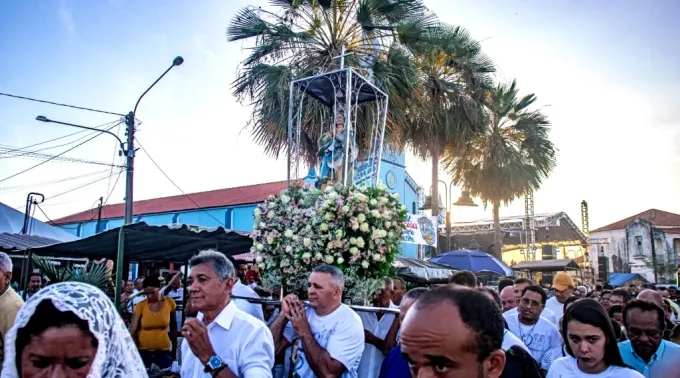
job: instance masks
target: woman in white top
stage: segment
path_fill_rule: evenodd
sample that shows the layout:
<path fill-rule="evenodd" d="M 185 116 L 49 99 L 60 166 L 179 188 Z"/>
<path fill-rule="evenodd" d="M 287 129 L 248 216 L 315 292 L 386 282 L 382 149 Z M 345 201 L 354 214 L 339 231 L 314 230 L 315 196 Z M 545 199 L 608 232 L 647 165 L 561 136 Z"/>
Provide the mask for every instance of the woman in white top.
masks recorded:
<path fill-rule="evenodd" d="M 579 377 L 598 378 L 645 378 L 640 373 L 628 368 L 622 360 L 612 326 L 609 318 L 601 304 L 593 299 L 586 298 L 575 302 L 569 307 L 563 318 L 561 330 L 562 336 L 568 356 L 555 360 L 548 371 L 547 378 L 575 378 Z"/>

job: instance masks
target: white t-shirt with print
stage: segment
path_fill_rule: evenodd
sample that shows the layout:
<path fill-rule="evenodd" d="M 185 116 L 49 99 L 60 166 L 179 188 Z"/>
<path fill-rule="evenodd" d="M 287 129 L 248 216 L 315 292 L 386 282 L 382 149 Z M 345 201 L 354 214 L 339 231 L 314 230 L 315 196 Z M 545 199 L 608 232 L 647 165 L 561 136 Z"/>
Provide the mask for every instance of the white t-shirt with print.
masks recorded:
<path fill-rule="evenodd" d="M 564 310 L 564 304 L 559 302 L 556 297 L 552 297 L 546 301 L 545 308 L 550 310 L 553 312 L 557 319 L 561 318 L 563 316 Z"/>
<path fill-rule="evenodd" d="M 524 349 L 529 353 L 532 353 L 523 342 L 515 335 L 510 331 L 504 329 L 504 335 L 502 343 L 502 347 L 501 349 L 505 351 L 509 350 L 513 346 L 518 346 Z"/>
<path fill-rule="evenodd" d="M 525 344 L 536 361 L 541 361 L 544 354 L 551 349 L 561 347 L 561 338 L 557 326 L 552 323 L 543 317 L 539 317 L 537 322 L 533 325 L 522 325 L 519 320 L 519 315 L 503 315 L 508 325 L 508 330 L 518 337 Z"/>
<path fill-rule="evenodd" d="M 306 315 L 313 335 L 320 347 L 328 352 L 332 358 L 340 362 L 345 366 L 346 370 L 341 377 L 346 378 L 358 378 L 358 369 L 364 347 L 364 329 L 358 314 L 346 305 L 342 304 L 335 310 L 326 316 L 318 316 L 311 307 L 306 309 Z M 297 375 L 301 378 L 312 378 L 316 377 L 305 356 L 301 341 L 297 340 L 298 349 L 296 362 L 294 368 Z M 289 321 L 283 332 L 284 337 L 291 343 L 297 337 Z"/>
<path fill-rule="evenodd" d="M 644 378 L 644 376 L 635 370 L 623 367 L 615 366 L 610 366 L 603 372 L 596 374 L 588 374 L 581 371 L 577 365 L 577 361 L 574 357 L 568 356 L 555 360 L 552 364 L 546 378 L 627 378 Z"/>

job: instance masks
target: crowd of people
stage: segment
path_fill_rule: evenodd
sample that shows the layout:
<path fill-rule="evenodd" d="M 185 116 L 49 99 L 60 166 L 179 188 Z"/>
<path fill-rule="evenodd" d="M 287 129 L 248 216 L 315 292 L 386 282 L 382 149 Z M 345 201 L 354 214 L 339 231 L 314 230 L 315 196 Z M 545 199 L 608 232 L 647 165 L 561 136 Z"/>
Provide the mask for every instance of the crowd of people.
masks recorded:
<path fill-rule="evenodd" d="M 182 273 L 168 277 L 167 284 L 156 274 L 126 283 L 121 309 L 116 309 L 107 294 L 84 283 L 66 282 L 31 288 L 26 302 L 10 287 L 12 263 L 8 256 L 0 252 L 0 339 L 4 344 L 1 377 L 147 377 L 150 366 L 166 369 L 175 367 L 181 377 L 302 377 L 399 378 L 403 377 L 558 378 L 578 377 L 655 378 L 680 378 L 680 369 L 674 368 L 680 360 L 680 327 L 675 324 L 679 312 L 677 291 L 649 285 L 614 288 L 600 281 L 593 287 L 577 286 L 567 272 L 556 272 L 549 291 L 526 278 L 502 279 L 497 288 L 480 287 L 473 272 L 457 271 L 449 284 L 409 289 L 401 278 L 384 278 L 369 311 L 356 311 L 342 302 L 346 283 L 341 269 L 321 264 L 310 274 L 306 302 L 292 293 L 282 298 L 280 307 L 250 302 L 244 298 L 276 297 L 276 291 L 268 292 L 259 286 L 259 273 L 217 251 L 205 250 L 190 260 L 186 288 L 182 288 Z"/>

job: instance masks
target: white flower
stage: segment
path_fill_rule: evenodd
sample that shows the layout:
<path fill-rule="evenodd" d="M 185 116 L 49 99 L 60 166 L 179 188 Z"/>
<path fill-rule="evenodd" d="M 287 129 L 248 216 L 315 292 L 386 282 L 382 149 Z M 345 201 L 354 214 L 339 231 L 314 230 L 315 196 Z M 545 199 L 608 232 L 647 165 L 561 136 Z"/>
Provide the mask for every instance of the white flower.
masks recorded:
<path fill-rule="evenodd" d="M 328 242 L 326 248 L 328 250 L 332 249 L 334 246 L 334 242 Z"/>
<path fill-rule="evenodd" d="M 356 255 L 358 252 L 358 248 L 356 247 L 352 247 L 349 249 L 349 253 L 352 255 Z"/>
<path fill-rule="evenodd" d="M 338 240 L 342 239 L 344 235 L 343 230 L 339 229 L 340 230 L 336 230 L 335 235 L 336 239 Z"/>
<path fill-rule="evenodd" d="M 255 253 L 257 250 L 254 245 L 252 247 L 251 245 L 250 251 L 251 253 Z"/>
<path fill-rule="evenodd" d="M 261 229 L 265 229 L 267 226 L 265 222 L 261 222 L 260 221 L 259 226 Z"/>
<path fill-rule="evenodd" d="M 385 226 L 386 228 L 390 228 L 392 226 L 391 222 L 387 221 L 386 223 L 385 221 Z"/>
<path fill-rule="evenodd" d="M 269 202 L 268 205 L 268 207 L 271 209 L 275 209 L 277 207 L 277 203 L 272 201 L 273 202 Z"/>
<path fill-rule="evenodd" d="M 378 202 L 376 199 L 371 199 L 369 202 L 370 205 L 373 206 L 377 206 Z"/>
<path fill-rule="evenodd" d="M 329 186 L 326 187 L 325 192 L 329 193 L 334 192 L 335 192 L 335 188 L 334 187 L 329 185 Z"/>
<path fill-rule="evenodd" d="M 260 255 L 259 254 L 256 258 L 256 262 L 259 263 L 261 263 L 263 261 L 263 257 Z"/>
<path fill-rule="evenodd" d="M 371 215 L 375 218 L 380 218 L 381 215 L 379 211 L 377 210 L 373 210 L 371 213 Z"/>
<path fill-rule="evenodd" d="M 353 223 L 352 223 L 351 227 L 353 231 L 354 230 L 355 231 L 359 229 L 359 223 L 355 223 L 357 222 Z"/>
<path fill-rule="evenodd" d="M 350 211 L 350 207 L 346 205 L 342 207 L 342 212 L 344 213 L 348 213 Z"/>
<path fill-rule="evenodd" d="M 390 195 L 394 200 L 398 200 L 400 197 L 400 195 L 399 194 L 395 192 L 396 193 L 391 193 Z"/>
<path fill-rule="evenodd" d="M 334 261 L 334 257 L 331 255 L 327 255 L 325 258 L 325 262 L 328 264 L 333 264 Z"/>
<path fill-rule="evenodd" d="M 360 230 L 363 232 L 367 232 L 369 231 L 369 227 L 368 223 L 362 223 L 360 226 Z"/>
<path fill-rule="evenodd" d="M 376 188 L 383 191 L 387 190 L 387 187 L 379 180 L 377 183 Z"/>
<path fill-rule="evenodd" d="M 383 205 L 387 203 L 389 200 L 385 197 L 381 197 L 379 200 L 380 204 L 384 204 Z"/>
<path fill-rule="evenodd" d="M 328 225 L 326 223 L 322 223 L 320 226 L 321 231 L 325 231 L 324 232 L 328 230 Z"/>
<path fill-rule="evenodd" d="M 358 222 L 361 223 L 365 222 L 366 220 L 366 216 L 363 214 L 359 214 L 357 217 Z"/>
<path fill-rule="evenodd" d="M 362 237 L 358 237 L 360 238 L 357 238 L 356 243 L 357 247 L 362 248 L 365 246 L 365 242 L 363 238 Z"/>
<path fill-rule="evenodd" d="M 284 234 L 285 237 L 292 238 L 294 234 L 292 230 L 288 229 L 287 229 Z"/>
<path fill-rule="evenodd" d="M 357 241 L 357 239 L 353 237 L 351 237 L 349 241 L 350 245 L 355 245 Z"/>
<path fill-rule="evenodd" d="M 331 192 L 328 196 L 331 200 L 336 201 L 339 196 L 337 192 L 333 191 L 334 192 Z"/>
<path fill-rule="evenodd" d="M 261 216 L 262 212 L 259 208 L 256 208 L 254 211 L 254 215 L 257 219 L 258 218 Z"/>
<path fill-rule="evenodd" d="M 326 221 L 330 221 L 334 219 L 334 215 L 332 213 L 328 212 L 326 214 L 325 212 L 324 218 Z"/>
<path fill-rule="evenodd" d="M 273 218 L 275 216 L 275 212 L 272 210 L 270 210 L 267 215 L 268 218 Z"/>
<path fill-rule="evenodd" d="M 259 263 L 258 266 L 259 268 L 264 270 L 266 268 L 266 264 L 264 263 Z"/>
<path fill-rule="evenodd" d="M 380 261 L 382 256 L 379 254 L 374 254 L 372 257 L 374 261 Z"/>
<path fill-rule="evenodd" d="M 344 263 L 344 259 L 341 257 L 340 256 L 337 260 L 337 263 L 340 264 Z"/>
<path fill-rule="evenodd" d="M 380 235 L 384 238 L 386 235 L 387 237 L 387 231 L 381 229 L 379 230 L 378 230 Z"/>
<path fill-rule="evenodd" d="M 321 260 L 323 259 L 323 255 L 320 253 L 316 253 L 314 257 L 317 260 Z"/>
<path fill-rule="evenodd" d="M 391 231 L 390 232 L 389 231 L 387 235 L 389 238 L 393 238 L 394 237 L 394 233 Z"/>
<path fill-rule="evenodd" d="M 286 246 L 285 249 L 285 251 L 288 253 L 292 252 L 293 250 L 292 246 L 288 245 L 290 246 Z"/>
<path fill-rule="evenodd" d="M 367 269 L 369 266 L 369 262 L 365 260 L 364 259 L 361 263 L 361 266 L 365 269 Z"/>
<path fill-rule="evenodd" d="M 267 244 L 271 244 L 270 245 L 274 243 L 274 238 L 270 236 L 268 236 L 266 242 L 267 240 Z"/>
<path fill-rule="evenodd" d="M 300 239 L 299 238 L 298 235 L 293 235 L 292 240 L 296 242 Z"/>
<path fill-rule="evenodd" d="M 301 257 L 304 259 L 308 259 L 311 258 L 311 253 L 307 252 L 303 253 Z"/>
<path fill-rule="evenodd" d="M 309 248 L 312 244 L 312 240 L 309 238 L 304 238 L 303 243 L 304 246 Z"/>
<path fill-rule="evenodd" d="M 256 246 L 256 248 L 258 251 L 262 251 L 264 249 L 264 245 L 260 243 L 259 242 Z"/>
<path fill-rule="evenodd" d="M 290 202 L 290 197 L 284 194 L 285 195 L 281 195 L 280 200 L 282 204 L 286 204 Z"/>

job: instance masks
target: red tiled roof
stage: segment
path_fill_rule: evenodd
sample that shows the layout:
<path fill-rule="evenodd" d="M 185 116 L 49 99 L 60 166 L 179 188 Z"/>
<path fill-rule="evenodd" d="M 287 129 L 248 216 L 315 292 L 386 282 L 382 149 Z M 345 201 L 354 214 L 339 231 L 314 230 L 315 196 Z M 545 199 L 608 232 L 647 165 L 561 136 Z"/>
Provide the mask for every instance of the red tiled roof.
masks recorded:
<path fill-rule="evenodd" d="M 252 204 L 263 202 L 271 195 L 277 194 L 286 188 L 287 181 L 275 182 L 201 192 L 182 195 L 135 201 L 133 208 L 133 216 L 197 209 L 195 203 L 202 209 L 229 206 Z M 54 223 L 60 224 L 91 221 L 97 217 L 98 209 L 93 209 L 71 215 L 55 220 Z M 102 219 L 111 218 L 124 218 L 124 203 L 102 206 Z"/>
<path fill-rule="evenodd" d="M 666 228 L 672 229 L 676 228 L 680 229 L 680 214 L 672 213 L 655 209 L 651 209 L 603 227 L 590 231 L 590 233 L 623 229 L 636 218 L 639 218 L 649 222 L 667 232 Z"/>

